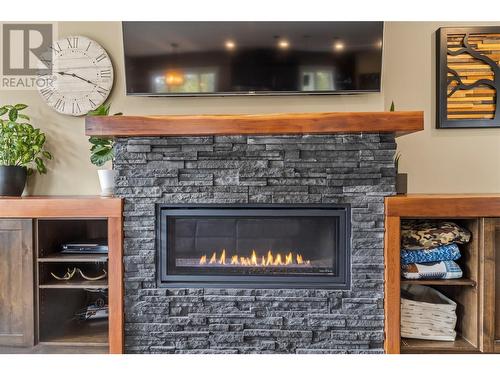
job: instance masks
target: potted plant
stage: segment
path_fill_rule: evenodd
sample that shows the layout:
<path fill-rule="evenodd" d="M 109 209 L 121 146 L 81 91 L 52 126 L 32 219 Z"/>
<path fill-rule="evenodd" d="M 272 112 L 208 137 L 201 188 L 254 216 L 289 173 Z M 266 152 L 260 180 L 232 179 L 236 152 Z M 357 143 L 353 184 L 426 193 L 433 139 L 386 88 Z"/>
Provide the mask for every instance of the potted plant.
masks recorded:
<path fill-rule="evenodd" d="M 91 153 L 90 158 L 91 163 L 100 168 L 104 166 L 105 164 L 114 160 L 114 142 L 111 138 L 89 137 L 89 141 L 91 145 L 90 152 Z M 112 163 L 111 166 L 111 170 L 106 168 L 98 169 L 98 175 L 101 188 L 101 196 L 109 196 L 113 195 L 115 185 L 114 181 L 116 173 L 112 168 Z M 110 104 L 102 104 L 93 111 L 86 114 L 89 116 L 109 116 Z M 117 113 L 114 115 L 120 115 L 123 113 Z"/>
<path fill-rule="evenodd" d="M 396 193 L 399 194 L 406 194 L 407 192 L 407 185 L 408 177 L 407 173 L 399 173 L 399 162 L 401 157 L 401 153 L 397 152 L 394 159 L 395 166 L 396 172 Z"/>
<path fill-rule="evenodd" d="M 21 112 L 28 107 L 24 104 L 17 104 L 13 105 L 5 105 L 0 108 L 0 196 L 21 196 L 26 184 L 27 175 L 35 171 L 44 175 L 47 171 L 45 164 L 45 159 L 52 159 L 51 153 L 45 149 L 46 136 L 43 132 L 29 124 L 30 117 Z"/>

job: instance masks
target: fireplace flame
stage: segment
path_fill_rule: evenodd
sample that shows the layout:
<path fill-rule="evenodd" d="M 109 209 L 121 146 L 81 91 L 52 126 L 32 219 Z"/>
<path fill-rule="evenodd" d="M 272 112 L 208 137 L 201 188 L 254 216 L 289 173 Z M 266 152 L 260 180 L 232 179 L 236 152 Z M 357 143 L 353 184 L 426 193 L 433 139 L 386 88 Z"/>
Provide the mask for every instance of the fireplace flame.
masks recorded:
<path fill-rule="evenodd" d="M 257 258 L 255 250 L 252 250 L 251 259 L 251 265 L 257 265 Z"/>
<path fill-rule="evenodd" d="M 301 255 L 299 254 L 297 254 L 297 259 L 296 257 L 297 263 L 298 264 L 303 264 L 303 259 Z"/>
<path fill-rule="evenodd" d="M 226 249 L 223 249 L 219 256 L 218 252 L 213 252 L 209 260 L 208 259 L 207 255 L 202 255 L 199 260 L 199 265 L 206 265 L 207 263 L 210 265 L 224 265 L 241 266 L 262 267 L 291 266 L 297 265 L 302 266 L 311 264 L 309 260 L 304 260 L 303 256 L 299 253 L 295 253 L 290 251 L 287 253 L 274 253 L 270 249 L 266 255 L 258 255 L 256 250 L 252 250 L 248 256 L 242 256 L 237 254 L 229 255 L 227 254 Z"/>
<path fill-rule="evenodd" d="M 267 254 L 266 266 L 273 265 L 274 261 L 274 258 L 271 250 L 269 250 Z"/>
<path fill-rule="evenodd" d="M 219 264 L 224 265 L 225 265 L 226 254 L 226 250 L 224 248 L 220 257 Z"/>

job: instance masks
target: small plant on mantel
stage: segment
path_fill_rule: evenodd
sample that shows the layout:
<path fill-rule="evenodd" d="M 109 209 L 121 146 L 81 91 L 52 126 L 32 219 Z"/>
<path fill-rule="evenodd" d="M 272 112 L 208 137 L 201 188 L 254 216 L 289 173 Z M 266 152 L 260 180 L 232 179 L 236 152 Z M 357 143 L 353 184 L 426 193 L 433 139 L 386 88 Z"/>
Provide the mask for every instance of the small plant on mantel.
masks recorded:
<path fill-rule="evenodd" d="M 406 194 L 407 192 L 407 185 L 408 177 L 407 173 L 399 173 L 399 163 L 402 155 L 400 152 L 396 152 L 394 159 L 394 163 L 396 172 L 396 193 L 399 194 Z"/>
<path fill-rule="evenodd" d="M 400 151 L 396 152 L 394 159 L 394 163 L 396 171 L 397 174 L 399 171 L 399 163 L 401 156 L 402 156 L 400 152 L 398 152 Z"/>
<path fill-rule="evenodd" d="M 30 117 L 20 112 L 29 107 L 25 104 L 16 104 L 14 105 L 5 105 L 0 108 L 0 195 L 15 196 L 20 196 L 22 193 L 26 184 L 26 179 L 28 175 L 36 171 L 40 174 L 45 174 L 47 171 L 44 161 L 52 159 L 52 155 L 45 147 L 46 135 L 38 129 L 33 127 L 29 122 Z"/>
<path fill-rule="evenodd" d="M 96 137 L 93 136 L 88 138 L 91 145 L 90 152 L 90 162 L 100 168 L 109 162 L 113 163 L 114 157 L 114 143 L 113 139 Z M 113 195 L 115 171 L 112 169 L 99 169 L 98 172 L 99 179 L 101 186 L 101 195 L 106 196 Z M 87 116 L 109 116 L 110 104 L 103 104 L 94 110 L 87 113 Z M 120 113 L 116 113 L 113 115 L 122 115 L 121 111 Z"/>

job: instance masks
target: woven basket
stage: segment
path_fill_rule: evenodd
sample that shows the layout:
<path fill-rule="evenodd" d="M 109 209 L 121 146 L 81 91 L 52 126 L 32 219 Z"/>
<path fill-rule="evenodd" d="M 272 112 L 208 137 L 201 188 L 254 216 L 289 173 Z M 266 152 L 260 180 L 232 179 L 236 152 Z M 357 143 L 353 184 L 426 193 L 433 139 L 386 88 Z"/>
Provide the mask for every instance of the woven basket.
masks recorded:
<path fill-rule="evenodd" d="M 456 337 L 455 325 L 457 321 L 456 310 L 456 303 L 439 292 L 432 288 L 420 285 L 407 285 L 402 286 L 401 309 L 401 337 L 431 340 L 448 341 L 454 341 Z"/>

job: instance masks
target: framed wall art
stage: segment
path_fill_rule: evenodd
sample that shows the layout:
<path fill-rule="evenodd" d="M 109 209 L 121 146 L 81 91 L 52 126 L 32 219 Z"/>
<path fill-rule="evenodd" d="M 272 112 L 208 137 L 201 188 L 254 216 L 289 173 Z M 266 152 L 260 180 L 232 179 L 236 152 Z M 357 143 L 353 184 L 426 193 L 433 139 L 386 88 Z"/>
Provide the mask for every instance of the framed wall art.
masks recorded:
<path fill-rule="evenodd" d="M 437 61 L 437 108 L 437 128 L 491 128 L 500 127 L 500 96 L 498 92 L 500 88 L 500 27 L 465 27 L 461 28 L 441 28 L 436 31 Z"/>

